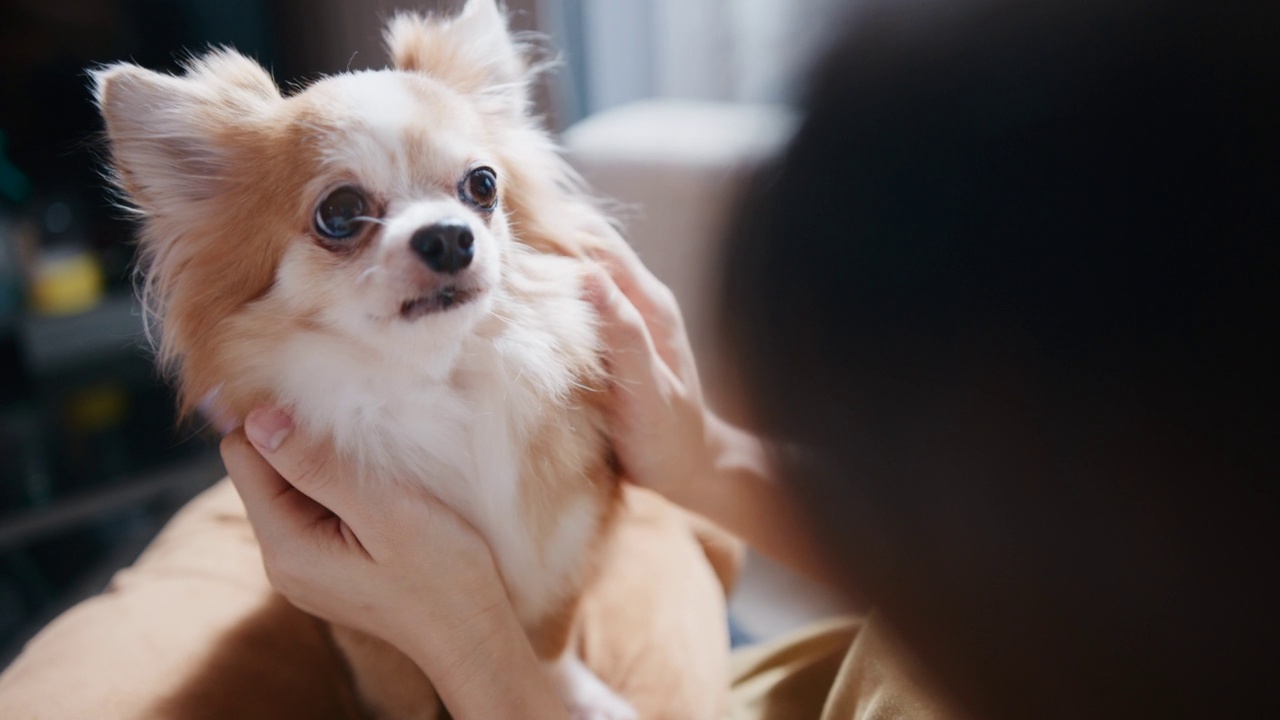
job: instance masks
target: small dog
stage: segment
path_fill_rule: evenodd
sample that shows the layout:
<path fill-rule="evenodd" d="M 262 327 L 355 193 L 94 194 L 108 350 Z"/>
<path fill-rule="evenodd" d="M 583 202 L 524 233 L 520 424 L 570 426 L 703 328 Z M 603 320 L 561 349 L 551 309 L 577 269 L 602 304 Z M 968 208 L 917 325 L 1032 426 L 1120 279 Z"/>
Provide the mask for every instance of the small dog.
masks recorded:
<path fill-rule="evenodd" d="M 94 72 L 96 98 L 105 121 L 116 182 L 142 219 L 141 252 L 144 302 L 159 328 L 158 359 L 176 380 L 184 413 L 202 406 L 235 425 L 259 403 L 286 405 L 309 434 L 328 439 L 333 458 L 352 480 L 419 483 L 474 523 L 489 543 L 515 609 L 574 717 L 607 720 L 634 718 L 634 710 L 594 676 L 569 650 L 576 605 L 619 502 L 618 472 L 605 431 L 605 374 L 591 306 L 579 296 L 585 254 L 620 241 L 528 111 L 526 59 L 494 0 L 470 0 L 456 18 L 396 16 L 384 34 L 395 69 L 330 76 L 286 97 L 260 65 L 231 50 L 216 50 L 188 62 L 184 76 L 171 76 L 120 63 Z M 432 687 L 411 662 L 385 643 L 338 626 L 333 629 L 367 709 L 380 718 L 428 718 L 440 713 Z"/>

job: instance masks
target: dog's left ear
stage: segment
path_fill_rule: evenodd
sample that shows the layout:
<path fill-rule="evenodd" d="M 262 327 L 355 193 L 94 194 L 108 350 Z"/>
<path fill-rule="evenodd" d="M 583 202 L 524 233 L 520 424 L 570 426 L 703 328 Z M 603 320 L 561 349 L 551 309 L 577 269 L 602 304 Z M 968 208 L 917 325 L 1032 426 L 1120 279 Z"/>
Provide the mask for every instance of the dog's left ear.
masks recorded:
<path fill-rule="evenodd" d="M 411 13 L 401 13 L 390 22 L 384 32 L 384 40 L 396 69 L 427 73 L 466 94 L 483 95 L 509 102 L 512 110 L 522 113 L 525 109 L 530 72 L 519 44 L 509 31 L 505 15 L 496 0 L 468 0 L 460 14 L 453 18 L 425 17 Z"/>

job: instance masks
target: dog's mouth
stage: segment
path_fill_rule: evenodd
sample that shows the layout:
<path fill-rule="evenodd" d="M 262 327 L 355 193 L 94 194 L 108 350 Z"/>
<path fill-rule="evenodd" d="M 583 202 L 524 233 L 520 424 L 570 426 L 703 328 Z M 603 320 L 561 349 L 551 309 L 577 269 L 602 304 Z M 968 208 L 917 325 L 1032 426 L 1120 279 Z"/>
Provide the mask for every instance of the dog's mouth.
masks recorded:
<path fill-rule="evenodd" d="M 454 285 L 449 285 L 441 288 L 428 295 L 406 301 L 401 305 L 400 314 L 402 319 L 409 321 L 415 320 L 426 315 L 445 312 L 471 302 L 481 294 L 482 290 L 472 287 L 461 287 Z"/>

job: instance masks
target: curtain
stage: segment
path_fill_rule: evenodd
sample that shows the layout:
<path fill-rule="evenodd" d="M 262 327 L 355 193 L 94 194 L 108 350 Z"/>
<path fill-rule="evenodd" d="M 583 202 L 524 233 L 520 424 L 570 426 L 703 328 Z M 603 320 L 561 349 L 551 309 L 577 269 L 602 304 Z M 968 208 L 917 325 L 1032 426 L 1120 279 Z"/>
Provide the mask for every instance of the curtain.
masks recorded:
<path fill-rule="evenodd" d="M 563 50 L 569 68 L 562 81 L 570 86 L 562 95 L 562 100 L 572 106 L 567 115 L 578 117 L 630 101 L 650 97 L 671 97 L 744 102 L 784 102 L 790 99 L 814 54 L 821 46 L 833 20 L 848 3 L 837 0 L 547 0 L 542 8 L 546 27 Z"/>

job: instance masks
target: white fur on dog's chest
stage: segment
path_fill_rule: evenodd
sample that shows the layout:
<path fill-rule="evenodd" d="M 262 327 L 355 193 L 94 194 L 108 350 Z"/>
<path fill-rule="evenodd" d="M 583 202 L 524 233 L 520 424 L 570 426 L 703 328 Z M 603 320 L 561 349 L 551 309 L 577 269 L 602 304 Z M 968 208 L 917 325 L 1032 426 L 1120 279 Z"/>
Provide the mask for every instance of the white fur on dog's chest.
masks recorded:
<path fill-rule="evenodd" d="M 378 358 L 329 338 L 313 336 L 290 347 L 280 365 L 290 370 L 281 380 L 281 399 L 292 405 L 299 419 L 321 435 L 332 437 L 339 454 L 359 469 L 351 482 L 416 482 L 467 518 L 486 538 L 522 620 L 533 623 L 574 587 L 599 519 L 599 506 L 585 496 L 560 510 L 552 537 L 537 537 L 522 508 L 521 467 L 528 443 L 546 411 L 547 368 L 559 368 L 555 361 L 538 355 L 539 342 L 522 342 L 515 353 L 508 343 L 477 338 L 465 343 L 451 359 L 434 352 L 426 355 L 432 362 L 406 362 L 406 357 Z M 552 379 L 570 386 L 573 381 L 566 369 L 564 379 Z M 538 383 L 530 382 L 529 373 L 542 373 Z"/>

